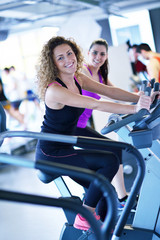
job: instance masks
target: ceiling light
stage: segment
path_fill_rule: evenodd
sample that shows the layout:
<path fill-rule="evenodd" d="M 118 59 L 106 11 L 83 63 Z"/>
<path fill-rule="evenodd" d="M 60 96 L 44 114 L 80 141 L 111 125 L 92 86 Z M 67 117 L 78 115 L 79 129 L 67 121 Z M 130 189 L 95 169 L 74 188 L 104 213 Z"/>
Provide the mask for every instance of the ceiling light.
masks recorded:
<path fill-rule="evenodd" d="M 32 4 L 36 4 L 38 2 L 36 1 L 29 0 L 27 1 L 23 1 L 24 4 L 30 4 L 28 5 Z"/>

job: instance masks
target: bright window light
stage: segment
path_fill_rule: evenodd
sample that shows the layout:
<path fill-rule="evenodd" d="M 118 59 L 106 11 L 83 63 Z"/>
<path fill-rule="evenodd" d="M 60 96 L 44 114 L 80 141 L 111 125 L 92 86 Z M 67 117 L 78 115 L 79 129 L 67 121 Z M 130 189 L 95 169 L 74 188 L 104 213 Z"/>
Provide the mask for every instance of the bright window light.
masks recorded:
<path fill-rule="evenodd" d="M 109 17 L 109 19 L 113 43 L 114 46 L 117 46 L 121 44 L 127 42 L 125 41 L 130 40 L 131 44 L 139 44 L 143 42 L 148 43 L 153 50 L 154 52 L 155 48 L 152 30 L 149 14 L 148 10 L 144 10 L 140 11 L 132 12 L 124 14 L 124 18 L 122 17 L 113 16 Z"/>
<path fill-rule="evenodd" d="M 42 27 L 42 36 L 43 36 L 47 39 L 51 38 L 49 37 L 57 36 L 58 30 L 59 32 L 59 27 L 55 27 L 46 26 Z"/>

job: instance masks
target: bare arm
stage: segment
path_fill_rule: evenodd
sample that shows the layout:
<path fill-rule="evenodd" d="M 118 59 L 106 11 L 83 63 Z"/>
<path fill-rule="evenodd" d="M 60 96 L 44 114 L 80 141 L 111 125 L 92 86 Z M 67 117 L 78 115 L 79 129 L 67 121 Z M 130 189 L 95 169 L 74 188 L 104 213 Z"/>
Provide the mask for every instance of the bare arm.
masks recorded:
<path fill-rule="evenodd" d="M 81 70 L 81 72 L 90 78 L 91 78 L 91 75 L 89 71 L 86 67 L 87 66 L 83 66 Z"/>
<path fill-rule="evenodd" d="M 66 105 L 76 107 L 93 109 L 111 113 L 132 114 L 136 112 L 142 108 L 146 108 L 148 109 L 150 105 L 150 98 L 145 96 L 144 97 L 143 101 L 141 102 L 141 106 L 139 105 L 129 105 L 116 103 L 104 101 L 100 101 L 90 97 L 79 95 L 81 94 L 75 93 L 61 86 L 52 84 L 52 85 L 47 88 L 46 94 L 45 101 L 48 107 L 55 109 L 60 109 L 64 107 L 64 105 Z"/>
<path fill-rule="evenodd" d="M 88 77 L 82 73 L 81 72 L 80 77 L 82 82 L 82 88 L 91 92 L 94 92 L 103 95 L 112 99 L 117 100 L 129 102 L 138 102 L 139 98 L 139 97 L 137 94 L 131 93 L 127 91 L 121 89 L 113 86 L 109 86 L 102 84 L 99 83 L 94 81 L 89 77 Z"/>
<path fill-rule="evenodd" d="M 155 82 L 159 82 L 159 74 L 160 68 L 159 63 L 157 59 L 152 58 L 148 64 L 147 66 L 147 70 L 150 77 L 152 80 L 154 77 L 155 81 Z"/>
<path fill-rule="evenodd" d="M 81 72 L 90 78 L 91 78 L 91 76 L 87 68 L 83 66 L 82 71 Z M 114 86 L 114 85 L 108 78 L 107 80 L 107 85 L 110 86 Z"/>

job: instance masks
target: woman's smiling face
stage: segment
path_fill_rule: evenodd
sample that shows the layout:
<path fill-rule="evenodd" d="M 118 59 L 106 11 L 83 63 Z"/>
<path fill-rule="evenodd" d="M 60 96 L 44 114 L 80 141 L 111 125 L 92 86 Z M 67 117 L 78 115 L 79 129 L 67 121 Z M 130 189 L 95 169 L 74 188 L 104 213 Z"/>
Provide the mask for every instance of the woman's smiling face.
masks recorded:
<path fill-rule="evenodd" d="M 73 51 L 71 47 L 67 44 L 62 44 L 58 46 L 53 50 L 53 59 L 55 64 L 57 68 L 59 73 L 74 73 L 76 71 L 77 65 L 77 59 L 74 52 Z"/>
<path fill-rule="evenodd" d="M 94 44 L 88 53 L 89 59 L 88 58 L 89 64 L 89 65 L 93 65 L 94 67 L 98 67 L 98 68 L 102 66 L 108 57 L 108 53 L 105 46 L 104 45 Z"/>

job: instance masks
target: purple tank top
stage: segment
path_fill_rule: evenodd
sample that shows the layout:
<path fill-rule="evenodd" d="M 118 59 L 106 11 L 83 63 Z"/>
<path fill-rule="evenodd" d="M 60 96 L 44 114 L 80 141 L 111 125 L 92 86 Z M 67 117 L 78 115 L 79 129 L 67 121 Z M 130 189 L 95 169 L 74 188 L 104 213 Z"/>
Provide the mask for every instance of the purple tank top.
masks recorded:
<path fill-rule="evenodd" d="M 79 118 L 77 125 L 77 127 L 81 128 L 85 128 L 87 125 L 87 123 L 92 114 L 93 110 L 94 109 L 88 109 L 86 108 Z M 87 91 L 82 89 L 82 95 L 88 96 L 94 98 L 98 100 L 101 98 L 98 94 Z M 103 83 L 102 77 L 100 73 L 101 72 L 98 72 L 99 78 L 99 82 L 102 83 Z M 89 66 L 85 65 L 89 72 L 90 72 L 91 76 L 93 75 L 91 71 L 88 67 Z"/>

